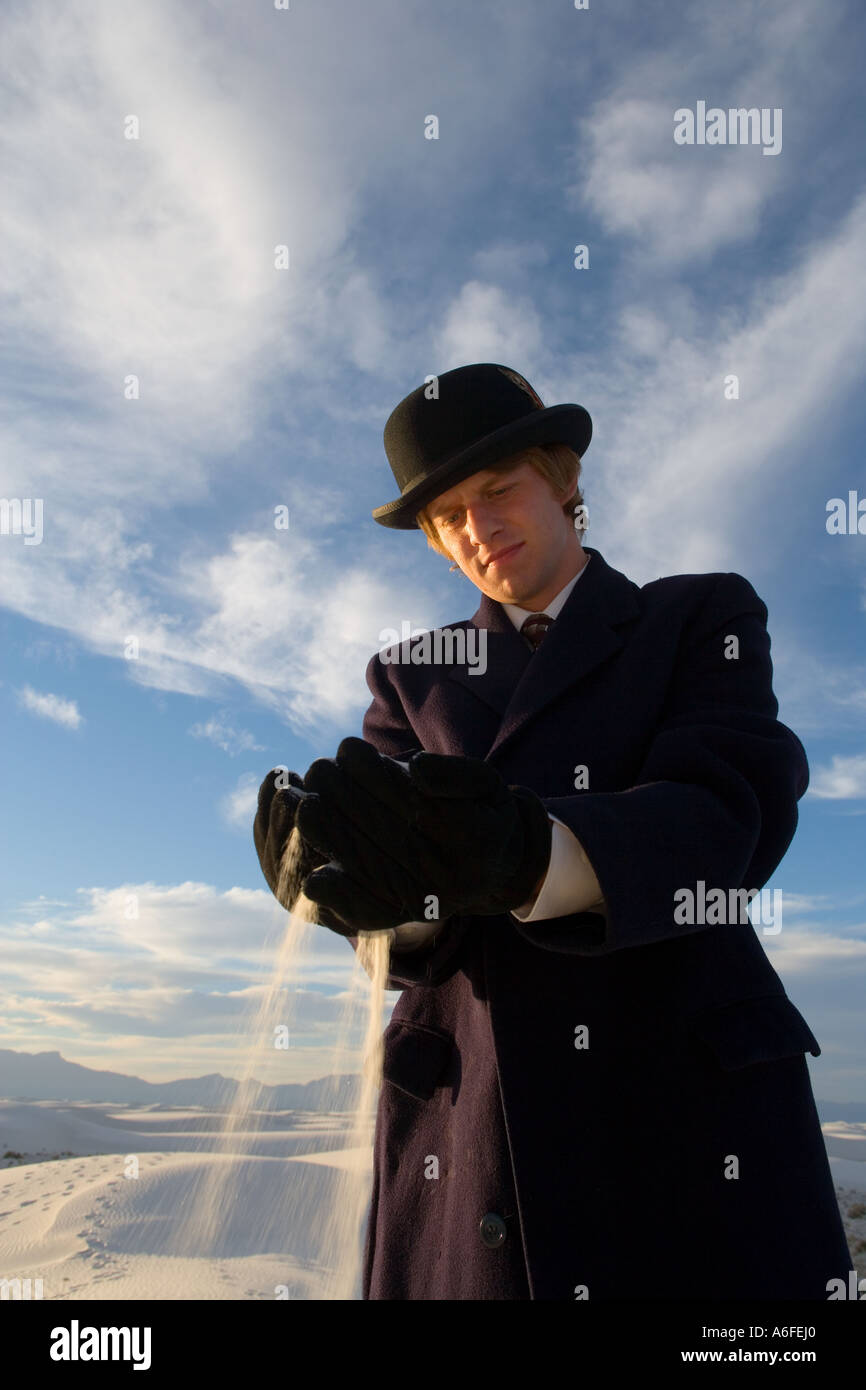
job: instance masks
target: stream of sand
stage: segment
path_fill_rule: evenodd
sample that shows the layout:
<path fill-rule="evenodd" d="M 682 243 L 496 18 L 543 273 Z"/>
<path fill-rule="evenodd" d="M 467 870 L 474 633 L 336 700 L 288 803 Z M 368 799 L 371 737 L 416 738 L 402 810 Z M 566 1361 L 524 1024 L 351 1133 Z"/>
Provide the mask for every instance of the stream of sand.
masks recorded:
<path fill-rule="evenodd" d="M 376 1104 L 381 1081 L 384 995 L 389 963 L 390 933 L 382 932 L 359 933 L 352 976 L 334 1038 L 331 1075 L 361 1071 L 360 1098 L 350 1117 L 338 1170 L 330 1169 L 315 1210 L 303 1214 L 316 1251 L 314 1261 L 324 1299 L 347 1300 L 358 1297 L 365 1221 L 371 1189 L 370 1171 Z M 221 1157 L 208 1162 L 176 1235 L 182 1250 L 206 1257 L 217 1253 L 224 1216 L 245 1182 L 254 1180 L 256 1168 L 249 1160 L 261 1131 L 257 1119 L 264 1087 L 255 1077 L 268 1071 L 265 1060 L 279 1033 L 287 1028 L 290 1039 L 301 966 L 323 928 L 316 923 L 316 905 L 300 893 L 285 916 L 285 925 L 270 977 L 257 1008 L 243 1028 L 247 1040 L 246 1055 L 235 1097 L 223 1116 L 218 1143 L 210 1148 Z M 277 899 L 284 901 L 301 850 L 299 833 L 293 830 L 283 855 Z M 286 1162 L 286 1201 L 295 1201 L 291 1188 L 294 1164 Z M 267 1230 L 261 1231 L 261 1241 L 267 1247 Z M 359 1056 L 357 1037 L 364 1032 Z"/>

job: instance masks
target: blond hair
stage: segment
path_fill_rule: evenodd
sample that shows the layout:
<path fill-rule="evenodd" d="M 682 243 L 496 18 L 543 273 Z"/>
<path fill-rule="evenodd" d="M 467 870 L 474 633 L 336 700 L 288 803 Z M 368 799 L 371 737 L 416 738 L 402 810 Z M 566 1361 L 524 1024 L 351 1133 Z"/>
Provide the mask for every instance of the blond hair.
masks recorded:
<path fill-rule="evenodd" d="M 555 493 L 568 489 L 573 481 L 577 484 L 575 492 L 562 506 L 563 512 L 572 521 L 578 508 L 582 508 L 584 500 L 579 485 L 582 464 L 581 457 L 568 445 L 561 443 L 551 443 L 530 447 L 489 465 L 487 471 L 494 473 L 504 473 L 514 469 L 524 462 L 530 463 L 542 477 L 546 479 Z M 426 508 L 416 513 L 417 524 L 427 537 L 428 546 L 446 558 L 451 558 L 450 552 L 443 546 L 434 522 L 427 516 Z M 575 527 L 581 541 L 587 527 L 581 524 Z"/>

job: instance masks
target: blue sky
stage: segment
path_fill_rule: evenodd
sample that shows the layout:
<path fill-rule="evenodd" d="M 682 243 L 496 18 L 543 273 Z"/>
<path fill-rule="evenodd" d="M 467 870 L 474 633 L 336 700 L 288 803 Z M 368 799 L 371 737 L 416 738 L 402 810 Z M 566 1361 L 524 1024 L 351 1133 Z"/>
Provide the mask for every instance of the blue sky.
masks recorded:
<path fill-rule="evenodd" d="M 62 8 L 8 4 L 1 19 L 6 67 L 0 134 L 7 189 L 0 212 L 2 496 L 43 499 L 42 543 L 0 534 L 5 871 L 0 882 L 0 1047 L 59 1050 L 72 1060 L 158 1079 L 238 1068 L 235 1031 L 261 981 L 280 914 L 260 874 L 250 832 L 258 783 L 274 763 L 303 770 L 359 729 L 369 699 L 363 670 L 385 627 L 432 626 L 471 616 L 478 594 L 414 533 L 387 532 L 369 514 L 396 493 L 381 441 L 386 416 L 426 375 L 474 361 L 501 361 L 524 373 L 548 404 L 578 400 L 594 418 L 582 482 L 592 522 L 585 541 L 640 584 L 664 574 L 732 570 L 747 575 L 767 604 L 780 715 L 804 740 L 813 774 L 794 844 L 770 884 L 784 891 L 784 930 L 763 944 L 824 1049 L 810 1064 L 818 1097 L 864 1101 L 866 714 L 866 535 L 828 535 L 827 501 L 866 488 L 862 378 L 866 332 L 866 182 L 861 140 L 863 7 L 855 3 L 595 4 L 582 12 L 550 0 L 357 4 L 107 3 L 80 0 Z M 325 931 L 306 967 L 290 1079 L 322 1075 L 349 968 L 346 944 Z M 697 105 L 782 109 L 782 148 L 675 144 L 674 111 Z M 574 269 L 575 245 L 589 246 L 589 269 Z M 289 246 L 289 270 L 274 269 L 276 245 Z M 739 378 L 739 399 L 724 398 L 727 375 Z M 429 114 L 439 117 L 439 139 L 423 135 Z M 277 506 L 288 507 L 289 528 L 274 529 Z"/>

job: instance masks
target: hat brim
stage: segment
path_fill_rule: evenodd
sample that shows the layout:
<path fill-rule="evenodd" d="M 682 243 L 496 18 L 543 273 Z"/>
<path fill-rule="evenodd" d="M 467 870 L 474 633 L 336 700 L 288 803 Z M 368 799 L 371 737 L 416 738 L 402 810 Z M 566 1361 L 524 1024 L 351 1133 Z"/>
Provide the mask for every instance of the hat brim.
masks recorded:
<path fill-rule="evenodd" d="M 591 440 L 592 424 L 589 414 L 583 407 L 573 404 L 562 404 L 534 411 L 475 442 L 471 447 L 450 458 L 438 468 L 408 486 L 400 498 L 374 509 L 372 518 L 381 525 L 394 529 L 419 529 L 415 517 L 418 512 L 448 488 L 496 462 L 535 444 L 562 442 L 570 446 L 582 457 Z"/>

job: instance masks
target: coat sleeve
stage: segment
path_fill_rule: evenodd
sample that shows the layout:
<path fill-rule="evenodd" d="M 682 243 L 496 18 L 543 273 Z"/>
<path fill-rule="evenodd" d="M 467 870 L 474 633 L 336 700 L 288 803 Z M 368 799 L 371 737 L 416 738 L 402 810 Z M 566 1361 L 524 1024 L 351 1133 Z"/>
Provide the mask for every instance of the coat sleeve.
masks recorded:
<path fill-rule="evenodd" d="M 363 720 L 362 737 L 382 755 L 404 760 L 413 753 L 423 750 L 423 746 L 408 719 L 393 684 L 388 678 L 388 665 L 382 662 L 377 652 L 367 665 L 366 678 L 373 700 Z M 437 985 L 453 974 L 464 935 L 469 925 L 468 919 L 453 917 L 442 922 L 441 927 L 428 942 L 404 951 L 393 945 L 391 951 L 391 969 L 386 985 L 386 989 L 400 989 L 417 985 Z M 357 949 L 357 937 L 349 937 L 353 949 Z"/>
<path fill-rule="evenodd" d="M 676 890 L 696 890 L 699 879 L 710 889 L 761 888 L 778 865 L 792 839 L 798 821 L 797 802 L 809 785 L 808 760 L 799 738 L 776 718 L 779 707 L 773 691 L 766 607 L 746 578 L 731 572 L 720 576 L 682 636 L 663 715 L 632 788 L 543 799 L 547 809 L 574 832 L 593 866 L 607 906 L 607 921 L 597 913 L 583 912 L 545 922 L 515 924 L 525 937 L 542 948 L 569 953 L 597 955 L 707 929 L 700 924 L 680 924 L 675 920 Z M 737 638 L 738 656 L 732 656 L 731 637 Z"/>

